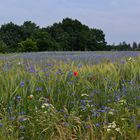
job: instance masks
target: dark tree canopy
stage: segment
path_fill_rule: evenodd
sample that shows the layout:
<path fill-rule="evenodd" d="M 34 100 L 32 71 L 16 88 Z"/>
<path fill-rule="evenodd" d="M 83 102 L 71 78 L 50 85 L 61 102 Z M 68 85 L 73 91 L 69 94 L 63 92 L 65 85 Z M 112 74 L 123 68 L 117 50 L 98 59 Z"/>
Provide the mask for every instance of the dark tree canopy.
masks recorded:
<path fill-rule="evenodd" d="M 44 51 L 93 51 L 112 50 L 140 50 L 140 45 L 135 42 L 134 42 L 132 48 L 131 45 L 124 42 L 123 42 L 118 45 L 107 45 L 104 32 L 100 29 L 92 28 L 90 28 L 82 23 L 76 19 L 74 20 L 70 18 L 66 18 L 61 21 L 63 22 L 55 23 L 51 26 L 41 28 L 35 23 L 31 21 L 26 21 L 21 25 L 20 26 L 15 24 L 11 22 L 3 25 L 0 28 L 0 52 L 4 53 L 5 52 L 19 52 Z"/>
<path fill-rule="evenodd" d="M 9 52 L 12 51 L 16 51 L 17 46 L 18 42 L 22 41 L 22 33 L 23 35 L 21 27 L 11 22 L 10 23 L 2 25 L 0 29 L 0 38 L 7 46 L 7 48 Z"/>

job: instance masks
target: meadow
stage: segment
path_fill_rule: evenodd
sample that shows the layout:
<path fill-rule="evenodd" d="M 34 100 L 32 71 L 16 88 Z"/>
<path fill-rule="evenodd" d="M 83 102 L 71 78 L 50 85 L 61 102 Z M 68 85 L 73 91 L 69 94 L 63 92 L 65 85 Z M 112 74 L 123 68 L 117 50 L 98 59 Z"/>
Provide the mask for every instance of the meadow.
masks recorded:
<path fill-rule="evenodd" d="M 119 52 L 52 52 L 28 53 L 0 55 L 0 140 L 140 140 L 140 52 Z"/>

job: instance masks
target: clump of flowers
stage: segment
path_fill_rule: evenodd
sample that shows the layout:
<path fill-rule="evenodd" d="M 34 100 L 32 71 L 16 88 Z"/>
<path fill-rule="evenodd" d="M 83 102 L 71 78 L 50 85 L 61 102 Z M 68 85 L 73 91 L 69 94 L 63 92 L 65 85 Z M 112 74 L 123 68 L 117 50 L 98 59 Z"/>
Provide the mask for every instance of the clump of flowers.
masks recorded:
<path fill-rule="evenodd" d="M 78 76 L 78 72 L 76 71 L 74 71 L 73 74 L 76 78 Z"/>
<path fill-rule="evenodd" d="M 135 61 L 135 59 L 131 57 L 128 58 L 128 63 L 136 62 Z"/>
<path fill-rule="evenodd" d="M 31 100 L 34 98 L 34 94 L 33 96 L 32 94 L 27 97 L 27 98 Z"/>
<path fill-rule="evenodd" d="M 116 124 L 114 120 L 112 123 L 108 123 L 110 124 L 106 127 L 111 128 L 116 128 Z"/>
<path fill-rule="evenodd" d="M 115 121 L 111 122 L 113 123 L 109 123 L 106 127 L 107 132 L 112 132 L 110 131 L 114 130 L 118 132 L 121 133 L 121 131 L 119 127 L 118 128 Z"/>
<path fill-rule="evenodd" d="M 41 107 L 42 108 L 50 108 L 54 109 L 54 106 L 51 104 L 47 103 L 43 103 Z"/>
<path fill-rule="evenodd" d="M 122 105 L 126 104 L 126 100 L 123 100 L 123 99 L 118 102 Z"/>

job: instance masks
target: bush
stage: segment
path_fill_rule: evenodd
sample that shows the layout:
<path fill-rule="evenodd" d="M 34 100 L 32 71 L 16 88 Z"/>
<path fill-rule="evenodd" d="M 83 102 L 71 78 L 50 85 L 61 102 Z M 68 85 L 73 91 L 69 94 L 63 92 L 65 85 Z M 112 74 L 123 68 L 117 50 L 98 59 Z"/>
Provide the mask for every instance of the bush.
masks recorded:
<path fill-rule="evenodd" d="M 18 51 L 21 52 L 34 52 L 38 50 L 37 45 L 37 43 L 31 39 L 29 38 L 28 38 L 24 41 L 20 41 L 22 42 L 18 43 Z"/>

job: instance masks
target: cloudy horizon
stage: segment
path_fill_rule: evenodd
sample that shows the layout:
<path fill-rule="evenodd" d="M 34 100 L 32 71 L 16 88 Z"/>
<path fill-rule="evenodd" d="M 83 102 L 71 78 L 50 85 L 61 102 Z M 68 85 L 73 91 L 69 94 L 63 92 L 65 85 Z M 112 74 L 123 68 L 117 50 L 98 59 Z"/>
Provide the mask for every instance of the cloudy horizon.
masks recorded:
<path fill-rule="evenodd" d="M 34 22 L 41 27 L 43 27 L 51 25 L 55 22 L 60 22 L 64 18 L 68 17 L 73 19 L 77 19 L 83 23 L 91 28 L 97 28 L 102 30 L 105 34 L 107 43 L 109 44 L 113 44 L 113 43 L 117 44 L 120 42 L 125 41 L 128 43 L 132 43 L 133 41 L 140 42 L 140 30 L 139 26 L 140 22 L 139 15 L 140 17 L 140 1 L 138 0 L 107 0 L 109 1 L 103 0 L 70 0 L 72 1 L 64 0 L 38 0 L 40 1 L 36 2 L 33 0 L 26 0 L 22 1 L 14 0 L 3 0 L 2 2 L 1 0 L 0 11 L 0 25 L 7 23 L 12 22 L 19 25 L 23 24 L 24 21 L 29 21 L 29 20 Z"/>

